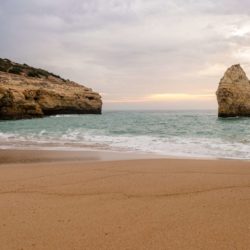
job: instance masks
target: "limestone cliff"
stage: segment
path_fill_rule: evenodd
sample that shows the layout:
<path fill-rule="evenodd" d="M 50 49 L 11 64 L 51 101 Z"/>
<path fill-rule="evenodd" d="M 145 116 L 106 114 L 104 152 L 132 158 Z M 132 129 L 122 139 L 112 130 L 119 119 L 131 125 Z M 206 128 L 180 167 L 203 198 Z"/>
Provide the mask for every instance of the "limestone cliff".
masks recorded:
<path fill-rule="evenodd" d="M 84 86 L 68 80 L 66 80 L 54 74 L 44 70 L 31 67 L 25 64 L 18 64 L 6 59 L 0 59 L 0 119 L 16 119 L 42 117 L 44 116 L 60 114 L 101 114 L 102 106 L 101 96 L 99 94 Z"/>
<path fill-rule="evenodd" d="M 229 68 L 224 75 L 219 84 L 218 89 L 216 93 L 219 107 L 218 110 L 218 116 L 221 117 L 249 116 L 250 116 L 250 83 L 242 67 L 238 64 L 239 65 L 234 65 Z"/>

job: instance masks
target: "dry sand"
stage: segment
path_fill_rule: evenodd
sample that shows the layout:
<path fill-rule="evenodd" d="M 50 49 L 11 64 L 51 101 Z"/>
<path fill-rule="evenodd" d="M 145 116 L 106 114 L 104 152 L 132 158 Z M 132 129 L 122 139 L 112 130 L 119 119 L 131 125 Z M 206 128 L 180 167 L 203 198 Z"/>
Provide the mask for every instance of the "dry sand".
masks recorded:
<path fill-rule="evenodd" d="M 98 157 L 81 157 L 76 153 L 56 152 L 48 154 L 44 152 L 37 155 L 33 152 L 1 151 L 0 157 L 0 249 L 6 250 L 47 249 L 55 250 L 60 249 L 105 249 L 109 250 L 130 249 L 158 249 L 236 249 L 245 250 L 250 249 L 250 162 L 242 161 L 210 160 L 152 159 L 141 160 L 100 161 Z"/>

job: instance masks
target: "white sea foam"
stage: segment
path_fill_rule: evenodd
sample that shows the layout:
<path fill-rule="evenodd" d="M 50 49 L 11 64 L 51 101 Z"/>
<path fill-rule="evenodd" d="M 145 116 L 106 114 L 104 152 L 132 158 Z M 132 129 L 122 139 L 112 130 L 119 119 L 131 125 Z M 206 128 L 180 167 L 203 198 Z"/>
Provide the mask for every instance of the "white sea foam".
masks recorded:
<path fill-rule="evenodd" d="M 237 143 L 226 143 L 219 140 L 203 138 L 195 139 L 197 138 L 184 138 L 176 137 L 164 139 L 155 137 L 145 136 L 137 136 L 133 137 L 119 136 L 114 137 L 106 136 L 86 136 L 85 139 L 92 142 L 97 142 L 104 143 L 108 145 L 113 149 L 136 151 L 155 153 L 163 155 L 192 157 L 208 157 L 229 158 L 250 159 L 250 145 L 244 145 Z"/>
<path fill-rule="evenodd" d="M 239 143 L 226 143 L 218 139 L 198 138 L 185 138 L 177 137 L 163 138 L 148 136 L 112 136 L 102 135 L 82 134 L 78 131 L 70 131 L 70 133 L 62 135 L 60 138 L 52 137 L 43 137 L 45 132 L 41 131 L 38 135 L 20 136 L 9 134 L 0 135 L 0 138 L 4 138 L 6 140 L 1 142 L 0 148 L 39 148 L 43 147 L 47 148 L 68 149 L 72 150 L 87 149 L 112 150 L 117 151 L 132 151 L 154 153 L 162 155 L 184 157 L 208 157 L 229 158 L 250 159 L 250 145 Z"/>

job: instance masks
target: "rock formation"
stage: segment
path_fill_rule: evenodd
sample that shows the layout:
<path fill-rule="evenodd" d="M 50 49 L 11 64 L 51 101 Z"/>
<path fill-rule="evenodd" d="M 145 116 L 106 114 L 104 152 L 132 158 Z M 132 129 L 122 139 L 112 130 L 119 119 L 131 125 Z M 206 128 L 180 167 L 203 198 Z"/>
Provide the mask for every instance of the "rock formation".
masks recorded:
<path fill-rule="evenodd" d="M 238 64 L 239 65 L 234 65 L 229 68 L 224 75 L 219 84 L 218 89 L 216 93 L 219 107 L 218 110 L 218 117 L 227 117 L 246 116 L 250 116 L 250 83 L 242 67 Z"/>
<path fill-rule="evenodd" d="M 18 64 L 6 59 L 0 59 L 0 119 L 12 119 L 33 118 L 59 114 L 101 114 L 102 104 L 101 97 L 98 93 L 94 92 L 89 88 L 71 81 L 64 79 L 56 75 L 41 69 L 37 69 L 24 64 Z"/>

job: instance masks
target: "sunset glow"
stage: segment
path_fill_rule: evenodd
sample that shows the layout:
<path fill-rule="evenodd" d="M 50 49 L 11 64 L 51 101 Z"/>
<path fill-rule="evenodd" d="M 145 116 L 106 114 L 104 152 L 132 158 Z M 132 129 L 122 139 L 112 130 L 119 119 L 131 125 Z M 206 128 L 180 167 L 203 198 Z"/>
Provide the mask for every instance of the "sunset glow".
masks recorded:
<path fill-rule="evenodd" d="M 154 94 L 148 97 L 149 100 L 154 101 L 174 100 L 188 100 L 199 99 L 210 98 L 214 98 L 215 95 L 213 94 L 196 94 L 178 93 L 165 93 L 161 94 Z"/>

